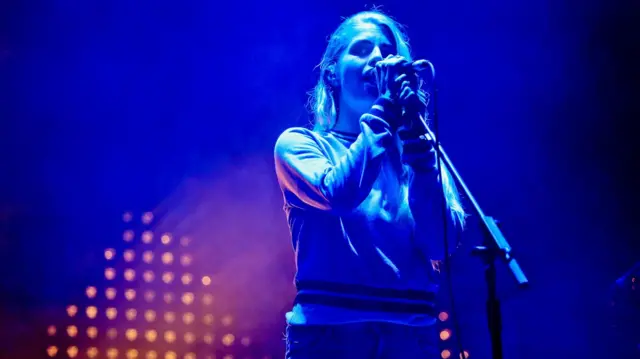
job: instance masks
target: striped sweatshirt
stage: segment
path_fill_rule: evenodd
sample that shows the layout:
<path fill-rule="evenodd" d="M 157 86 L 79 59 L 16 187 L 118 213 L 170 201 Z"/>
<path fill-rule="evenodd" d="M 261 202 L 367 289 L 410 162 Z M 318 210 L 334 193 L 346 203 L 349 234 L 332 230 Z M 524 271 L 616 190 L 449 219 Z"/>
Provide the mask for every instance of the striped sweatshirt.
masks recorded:
<path fill-rule="evenodd" d="M 405 142 L 404 151 L 398 149 L 395 130 L 385 118 L 389 119 L 393 103 L 379 98 L 370 111 L 362 116 L 360 122 L 361 132 L 357 135 L 335 132 L 317 132 L 298 127 L 288 128 L 277 139 L 274 152 L 276 174 L 284 199 L 284 208 L 291 234 L 296 262 L 295 284 L 297 291 L 293 310 L 288 314 L 289 324 L 330 324 L 365 321 L 383 321 L 414 325 L 430 325 L 436 320 L 434 304 L 437 285 L 430 259 L 439 254 L 435 249 L 441 240 L 442 218 L 437 206 L 440 202 L 437 174 L 433 166 L 435 157 L 427 143 L 417 140 Z"/>

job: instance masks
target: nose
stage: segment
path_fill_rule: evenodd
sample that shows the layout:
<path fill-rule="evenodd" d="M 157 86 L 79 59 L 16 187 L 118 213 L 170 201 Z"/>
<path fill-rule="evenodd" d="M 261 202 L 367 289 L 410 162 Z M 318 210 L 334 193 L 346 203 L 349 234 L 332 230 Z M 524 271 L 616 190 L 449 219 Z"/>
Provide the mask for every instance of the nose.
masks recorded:
<path fill-rule="evenodd" d="M 369 58 L 368 65 L 374 68 L 376 64 L 383 59 L 380 48 L 376 46 L 371 53 Z"/>

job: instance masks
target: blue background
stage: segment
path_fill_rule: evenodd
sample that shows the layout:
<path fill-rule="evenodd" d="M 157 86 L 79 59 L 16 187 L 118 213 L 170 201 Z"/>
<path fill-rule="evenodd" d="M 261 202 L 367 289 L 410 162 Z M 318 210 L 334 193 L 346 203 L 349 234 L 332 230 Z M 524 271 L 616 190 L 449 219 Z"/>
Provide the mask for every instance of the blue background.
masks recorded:
<path fill-rule="evenodd" d="M 233 298 L 246 326 L 265 328 L 265 345 L 278 351 L 284 312 L 292 301 L 293 256 L 272 164 L 272 150 L 276 137 L 287 127 L 307 124 L 306 95 L 318 79 L 314 67 L 320 60 L 328 36 L 344 17 L 374 5 L 353 1 L 293 2 L 86 2 L 57 0 L 50 2 L 3 2 L 0 38 L 0 154 L 0 286 L 4 343 L 27 343 L 46 328 L 45 313 L 59 311 L 82 296 L 85 285 L 102 280 L 104 247 L 121 248 L 122 212 L 154 211 L 162 219 L 157 228 L 193 234 L 198 269 L 228 278 L 219 286 L 220 297 Z M 442 144 L 485 211 L 503 221 L 503 229 L 532 285 L 527 291 L 518 291 L 504 266 L 499 268 L 499 289 L 503 301 L 505 354 L 507 358 L 615 358 L 621 352 L 640 355 L 630 331 L 612 327 L 610 284 L 638 259 L 637 142 L 639 55 L 638 5 L 631 2 L 518 2 L 497 0 L 488 2 L 461 1 L 381 2 L 375 4 L 407 26 L 415 57 L 431 59 L 437 70 Z M 484 308 L 485 288 L 481 264 L 466 252 L 481 241 L 474 216 L 453 261 L 454 286 L 465 345 L 475 358 L 490 358 Z M 17 346 L 5 353 L 32 355 Z"/>

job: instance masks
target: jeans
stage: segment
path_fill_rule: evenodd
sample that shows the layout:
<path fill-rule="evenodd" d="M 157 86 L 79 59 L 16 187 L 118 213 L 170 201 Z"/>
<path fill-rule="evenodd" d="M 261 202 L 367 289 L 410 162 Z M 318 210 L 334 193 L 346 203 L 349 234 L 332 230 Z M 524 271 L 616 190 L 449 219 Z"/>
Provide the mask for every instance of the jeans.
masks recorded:
<path fill-rule="evenodd" d="M 438 339 L 436 326 L 412 326 L 381 322 L 363 322 L 333 325 L 288 325 L 286 331 L 286 359 L 439 359 Z"/>

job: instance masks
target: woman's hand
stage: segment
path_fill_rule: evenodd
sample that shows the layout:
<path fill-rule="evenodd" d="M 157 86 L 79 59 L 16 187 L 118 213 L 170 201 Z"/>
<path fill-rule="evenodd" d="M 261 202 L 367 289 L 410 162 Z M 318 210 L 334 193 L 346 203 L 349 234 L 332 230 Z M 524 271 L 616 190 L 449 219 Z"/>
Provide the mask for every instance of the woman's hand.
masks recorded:
<path fill-rule="evenodd" d="M 404 108 L 405 112 L 416 113 L 424 113 L 428 102 L 428 95 L 419 89 L 420 80 L 417 73 L 411 67 L 411 62 L 403 57 L 398 55 L 390 55 L 376 64 L 376 77 L 378 90 L 381 97 L 386 97 Z"/>
<path fill-rule="evenodd" d="M 420 80 L 416 72 L 404 73 L 396 78 L 396 82 L 399 83 L 399 87 L 398 104 L 403 106 L 405 114 L 425 114 L 428 101 L 428 94 L 423 91 L 419 90 L 419 82 Z"/>
<path fill-rule="evenodd" d="M 396 55 L 391 55 L 375 64 L 375 73 L 379 96 L 387 98 L 395 102 L 399 99 L 402 82 L 397 79 L 402 78 L 404 69 L 409 62 L 404 57 Z"/>

